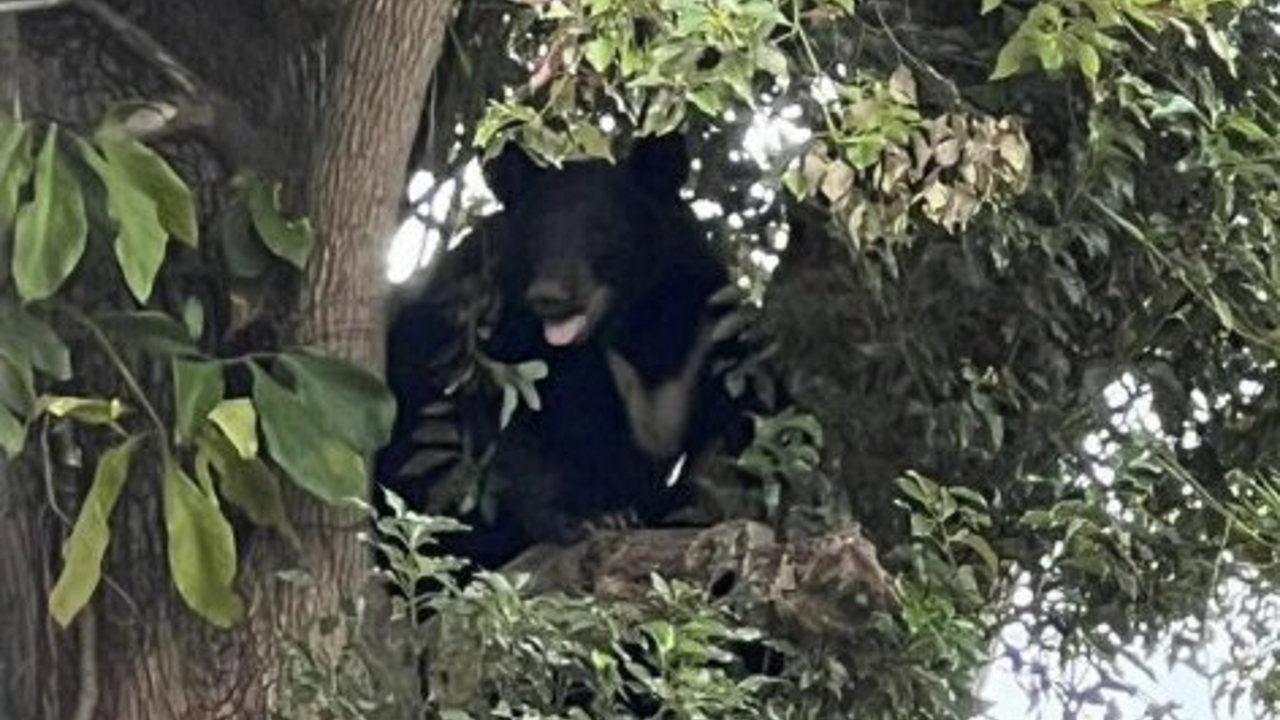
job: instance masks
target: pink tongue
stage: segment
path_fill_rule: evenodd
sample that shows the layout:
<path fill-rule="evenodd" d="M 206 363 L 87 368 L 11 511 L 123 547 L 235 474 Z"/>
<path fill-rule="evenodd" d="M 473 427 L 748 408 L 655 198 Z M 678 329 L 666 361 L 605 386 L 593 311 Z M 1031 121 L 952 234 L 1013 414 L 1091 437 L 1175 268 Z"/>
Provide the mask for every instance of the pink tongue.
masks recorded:
<path fill-rule="evenodd" d="M 554 321 L 544 320 L 544 336 L 547 343 L 553 346 L 564 346 L 574 343 L 585 330 L 587 319 L 584 314 L 578 314 L 562 320 Z"/>

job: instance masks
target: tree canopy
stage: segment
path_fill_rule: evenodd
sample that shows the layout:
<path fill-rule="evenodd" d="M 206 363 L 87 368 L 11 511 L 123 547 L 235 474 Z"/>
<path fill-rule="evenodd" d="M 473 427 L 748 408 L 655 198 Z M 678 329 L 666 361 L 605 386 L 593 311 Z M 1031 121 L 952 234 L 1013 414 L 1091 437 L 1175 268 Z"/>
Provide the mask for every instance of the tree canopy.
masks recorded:
<path fill-rule="evenodd" d="M 489 575 L 465 590 L 449 583 L 450 560 L 430 557 L 430 534 L 451 526 L 407 511 L 377 521 L 396 546 L 389 576 L 410 594 L 426 578 L 445 585 L 437 596 L 388 608 L 361 600 L 334 617 L 302 619 L 311 635 L 284 643 L 282 704 L 342 718 L 395 717 L 428 710 L 446 717 L 564 717 L 623 712 L 636 688 L 677 717 L 971 717 L 973 682 L 994 649 L 1073 709 L 1107 705 L 1128 692 L 1116 670 L 1134 644 L 1165 641 L 1194 661 L 1215 616 L 1233 616 L 1230 657 L 1210 668 L 1222 699 L 1274 712 L 1280 699 L 1276 588 L 1280 563 L 1280 368 L 1280 267 L 1276 247 L 1280 200 L 1280 7 L 1267 0 L 517 0 L 462 3 L 424 108 L 416 161 L 443 176 L 514 141 L 545 163 L 621 155 L 634 137 L 683 131 L 697 154 L 690 200 L 705 211 L 714 240 L 734 258 L 744 299 L 737 331 L 768 339 L 766 350 L 726 376 L 735 389 L 786 401 L 778 414 L 756 418 L 756 442 L 736 463 L 750 482 L 720 508 L 723 516 L 765 522 L 780 539 L 734 530 L 727 544 L 766 559 L 768 583 L 708 604 L 709 591 L 656 578 L 648 595 L 617 600 L 520 596 L 520 584 Z M 236 626 L 246 611 L 241 544 L 260 524 L 294 547 L 307 527 L 290 522 L 295 489 L 328 503 L 364 493 L 365 456 L 385 440 L 391 400 L 371 375 L 344 361 L 234 332 L 246 297 L 264 306 L 307 267 L 313 307 L 324 284 L 372 258 L 373 244 L 315 271 L 311 226 L 290 210 L 302 176 L 242 135 L 218 180 L 196 184 L 165 140 L 175 108 L 145 102 L 121 104 L 68 128 L 58 114 L 0 120 L 0 445 L 10 459 L 35 446 L 53 498 L 49 438 L 67 426 L 91 461 L 76 489 L 47 613 L 65 627 L 92 606 L 123 486 L 144 466 L 157 482 L 145 524 L 185 605 L 214 626 Z M 862 548 L 872 542 L 885 569 L 843 584 L 845 565 L 797 578 L 786 572 L 802 548 Z M 1033 647 L 1095 664 L 1102 680 L 1072 686 L 1000 642 L 1002 628 L 1024 625 Z M 302 3 L 282 28 L 339 27 L 341 3 Z M 744 667 L 743 654 L 763 641 L 742 619 L 767 628 L 785 667 Z M 356 100 L 376 84 L 355 52 L 338 86 Z M 468 225 L 465 192 L 432 220 L 445 238 Z M 417 697 L 417 653 L 436 650 L 431 698 Z M 340 230 L 334 217 L 332 187 L 311 198 L 312 211 Z M 827 588 L 821 603 L 788 606 L 794 587 Z M 207 303 L 188 284 L 210 272 L 224 280 Z M 170 84 L 192 87 L 182 64 L 158 63 Z M 219 248 L 199 257 L 195 240 L 211 228 Z M 117 29 L 130 21 L 92 2 Z M 356 176 L 400 174 L 363 164 Z M 332 157 L 319 175 L 343 174 Z M 440 619 L 420 620 L 425 601 Z"/>
<path fill-rule="evenodd" d="M 1274 424 L 1278 111 L 1277 7 L 1266 2 L 1137 2 L 1126 0 L 953 3 L 584 0 L 475 7 L 463 13 L 454 61 L 437 80 L 439 126 L 475 123 L 475 142 L 490 149 L 512 139 L 547 161 L 618 154 L 628 137 L 683 129 L 702 143 L 695 196 L 722 204 L 719 232 L 736 253 L 745 286 L 758 297 L 793 399 L 822 424 L 823 461 L 814 473 L 777 462 L 751 510 L 801 534 L 857 520 L 897 577 L 910 637 L 932 631 L 960 665 L 1005 623 L 1025 623 L 1033 644 L 1108 667 L 1132 642 L 1175 638 L 1174 647 L 1199 646 L 1207 618 L 1222 613 L 1249 619 L 1216 676 L 1221 697 L 1268 706 L 1276 699 L 1274 643 L 1277 483 L 1269 440 Z M 508 89 L 486 104 L 454 98 L 450 72 L 474 86 Z M 1076 703 L 1107 703 L 1102 687 L 1056 688 Z M 505 48 L 492 43 L 494 26 L 504 27 Z M 454 138 L 435 137 L 438 159 Z M 1228 581 L 1249 590 L 1227 597 Z"/>

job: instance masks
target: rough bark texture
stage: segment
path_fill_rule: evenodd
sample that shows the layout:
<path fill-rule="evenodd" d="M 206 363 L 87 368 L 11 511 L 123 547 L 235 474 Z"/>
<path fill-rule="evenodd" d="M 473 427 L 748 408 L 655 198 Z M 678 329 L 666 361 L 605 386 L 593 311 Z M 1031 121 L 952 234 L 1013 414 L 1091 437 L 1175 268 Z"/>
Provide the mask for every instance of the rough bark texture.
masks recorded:
<path fill-rule="evenodd" d="M 162 148 L 198 193 L 207 232 L 241 158 L 216 145 L 223 138 L 234 148 L 269 148 L 255 167 L 285 180 L 312 210 L 319 242 L 299 313 L 281 313 L 298 321 L 283 329 L 349 358 L 375 366 L 382 237 L 388 235 L 421 102 L 452 2 L 444 0 L 364 0 L 354 3 L 342 54 L 352 65 L 338 64 L 336 82 L 330 79 L 334 17 L 319 3 L 183 0 L 112 0 L 107 3 L 80 2 L 18 16 L 19 56 L 14 63 L 0 57 L 0 88 L 17 86 L 27 116 L 85 131 L 112 100 L 137 97 L 193 101 L 152 57 L 121 37 L 95 6 L 146 33 L 203 82 L 202 90 L 234 104 L 235 122 L 193 139 L 182 135 L 164 141 Z M 241 591 L 250 609 L 249 621 L 232 632 L 216 631 L 195 618 L 175 596 L 167 567 L 158 485 L 151 468 L 134 473 L 114 514 L 104 582 L 94 601 L 96 621 L 61 630 L 46 615 L 45 600 L 59 566 L 57 549 L 88 482 L 88 469 L 41 461 L 34 435 L 35 456 L 0 471 L 0 658 L 0 717 L 15 720 L 173 718 L 265 718 L 275 685 L 280 633 L 292 633 L 336 606 L 339 596 L 360 581 L 367 562 L 351 520 L 297 497 L 289 499 L 305 552 L 299 558 L 269 534 L 240 527 Z M 224 279 L 192 273 L 157 291 L 161 305 L 188 294 L 225 297 Z M 313 574 L 315 584 L 301 589 L 273 579 L 275 571 L 298 566 Z M 142 380 L 161 383 L 166 369 L 144 369 Z M 225 137 L 226 127 L 261 133 L 255 138 Z M 209 322 L 226 328 L 224 314 L 213 305 Z M 205 253 L 214 252 L 206 231 Z"/>
<path fill-rule="evenodd" d="M 571 547 L 544 545 L 534 547 L 503 568 L 504 573 L 530 575 L 524 590 L 531 594 L 559 592 L 605 600 L 639 601 L 652 590 L 651 573 L 706 589 L 710 597 L 730 608 L 749 625 L 765 630 L 768 636 L 802 648 L 826 647 L 835 655 L 857 654 L 859 634 L 865 631 L 870 613 L 894 607 L 897 599 L 892 580 L 878 562 L 874 546 L 856 529 L 782 542 L 769 527 L 754 521 L 733 520 L 708 528 L 638 530 L 598 533 Z M 473 662 L 475 658 L 440 645 L 428 645 L 431 691 L 463 708 L 477 701 L 472 669 L 455 664 Z M 457 635 L 448 631 L 431 635 L 433 640 L 454 641 Z"/>
<path fill-rule="evenodd" d="M 304 342 L 319 344 L 370 367 L 381 367 L 381 338 L 376 314 L 386 286 L 382 268 L 396 207 L 404 188 L 404 172 L 421 113 L 430 71 L 439 57 L 443 34 L 454 3 L 450 0 L 370 0 L 353 4 L 344 43 L 345 51 L 335 77 L 324 148 L 312 179 L 312 217 L 324 242 L 311 267 L 305 295 L 302 332 Z"/>
<path fill-rule="evenodd" d="M 651 574 L 710 588 L 714 596 L 750 596 L 798 609 L 837 604 L 837 598 L 861 592 L 884 604 L 893 600 L 892 582 L 878 562 L 875 548 L 857 529 L 782 543 L 768 526 L 753 521 L 735 520 L 704 528 L 640 530 L 598 533 L 582 543 L 567 547 L 543 545 L 532 548 L 502 569 L 507 573 L 531 575 L 527 590 L 532 594 L 555 592 L 591 595 L 599 599 L 637 599 L 652 589 Z M 840 627 L 842 618 L 814 612 L 806 619 L 818 626 Z"/>

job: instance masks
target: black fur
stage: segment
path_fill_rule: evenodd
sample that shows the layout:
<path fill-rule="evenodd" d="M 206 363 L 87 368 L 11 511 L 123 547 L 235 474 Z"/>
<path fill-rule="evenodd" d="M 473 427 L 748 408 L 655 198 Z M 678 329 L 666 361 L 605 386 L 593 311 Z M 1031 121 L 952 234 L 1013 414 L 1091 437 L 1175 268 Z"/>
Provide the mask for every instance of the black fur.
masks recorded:
<path fill-rule="evenodd" d="M 497 434 L 495 397 L 476 394 L 459 408 L 465 434 L 480 447 L 497 440 L 485 481 L 499 483 L 497 517 L 492 526 L 470 517 L 477 531 L 448 548 L 487 566 L 498 565 L 533 542 L 574 540 L 587 522 L 609 513 L 632 510 L 643 523 L 654 523 L 692 500 L 687 481 L 669 489 L 663 483 L 680 454 L 697 455 L 717 434 L 732 412 L 721 382 L 708 372 L 712 313 L 707 300 L 728 281 L 727 273 L 677 194 L 689 167 L 680 138 L 641 141 L 624 163 L 585 162 L 554 169 L 540 169 L 518 150 L 509 149 L 488 167 L 490 182 L 506 208 L 446 260 L 428 285 L 394 314 L 388 337 L 388 380 L 401 405 L 393 441 L 378 457 L 378 479 L 422 509 L 439 477 L 402 477 L 400 470 L 418 449 L 413 437 L 422 409 L 442 396 L 448 369 L 466 355 L 467 325 L 459 309 L 476 300 L 461 289 L 493 292 L 490 317 L 480 319 L 483 355 L 504 363 L 544 360 L 550 375 L 538 384 L 542 410 L 519 409 L 506 429 Z M 465 284 L 477 278 L 488 278 L 491 286 Z"/>

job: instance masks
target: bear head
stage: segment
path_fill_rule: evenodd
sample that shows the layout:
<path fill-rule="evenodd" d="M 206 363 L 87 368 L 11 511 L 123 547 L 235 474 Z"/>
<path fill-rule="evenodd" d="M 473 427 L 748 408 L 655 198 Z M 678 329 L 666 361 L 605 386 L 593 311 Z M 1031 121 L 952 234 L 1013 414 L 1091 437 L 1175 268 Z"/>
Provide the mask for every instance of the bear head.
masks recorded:
<path fill-rule="evenodd" d="M 672 237 L 683 236 L 671 224 L 688 222 L 671 208 L 684 208 L 677 195 L 688 174 L 689 163 L 682 136 L 639 139 L 627 158 L 617 165 L 602 160 L 570 163 L 559 169 L 542 168 L 512 143 L 487 168 L 488 182 L 504 206 L 510 247 L 504 249 L 503 284 L 540 320 L 544 342 L 556 348 L 582 344 L 608 332 L 609 319 L 621 316 L 629 299 L 641 297 L 655 281 L 654 270 Z"/>

